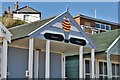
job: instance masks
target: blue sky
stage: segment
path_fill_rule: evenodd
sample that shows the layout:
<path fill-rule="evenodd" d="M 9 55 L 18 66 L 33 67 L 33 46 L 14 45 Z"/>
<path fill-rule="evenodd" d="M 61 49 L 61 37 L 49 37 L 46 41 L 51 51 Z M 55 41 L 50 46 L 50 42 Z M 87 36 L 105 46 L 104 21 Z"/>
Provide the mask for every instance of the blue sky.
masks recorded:
<path fill-rule="evenodd" d="M 94 14 L 95 10 L 94 12 L 95 8 L 97 13 L 97 18 L 113 22 L 118 22 L 118 3 L 116 2 L 19 2 L 19 8 L 26 6 L 26 5 L 31 7 L 41 12 L 42 14 L 42 19 L 57 15 L 61 13 L 66 10 L 66 7 L 68 4 L 69 8 L 69 12 L 73 15 L 71 16 L 75 16 L 79 14 L 83 14 L 89 16 L 94 17 L 95 13 Z M 11 10 L 13 10 L 14 2 L 3 2 L 2 5 L 2 11 L 6 10 L 9 5 L 11 8 Z"/>

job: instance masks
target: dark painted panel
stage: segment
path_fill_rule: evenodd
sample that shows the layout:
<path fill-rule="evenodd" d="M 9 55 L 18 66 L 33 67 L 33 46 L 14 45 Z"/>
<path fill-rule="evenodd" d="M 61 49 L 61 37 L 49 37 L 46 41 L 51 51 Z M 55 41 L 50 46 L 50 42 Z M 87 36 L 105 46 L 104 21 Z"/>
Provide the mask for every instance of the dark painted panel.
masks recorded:
<path fill-rule="evenodd" d="M 51 60 L 50 65 L 50 78 L 61 78 L 61 54 L 53 53 L 50 55 L 50 62 Z M 45 52 L 40 52 L 39 65 L 39 78 L 45 78 Z"/>
<path fill-rule="evenodd" d="M 66 77 L 69 78 L 79 78 L 79 56 L 67 56 L 66 59 Z"/>
<path fill-rule="evenodd" d="M 51 55 L 50 70 L 50 78 L 61 78 L 61 54 L 53 53 Z"/>
<path fill-rule="evenodd" d="M 27 64 L 28 66 L 28 50 L 24 49 L 16 48 L 9 48 L 8 51 L 8 71 L 9 73 L 8 78 L 26 78 L 25 75 L 25 73 L 28 67 Z"/>
<path fill-rule="evenodd" d="M 45 78 L 45 52 L 40 52 L 39 57 L 39 78 Z"/>

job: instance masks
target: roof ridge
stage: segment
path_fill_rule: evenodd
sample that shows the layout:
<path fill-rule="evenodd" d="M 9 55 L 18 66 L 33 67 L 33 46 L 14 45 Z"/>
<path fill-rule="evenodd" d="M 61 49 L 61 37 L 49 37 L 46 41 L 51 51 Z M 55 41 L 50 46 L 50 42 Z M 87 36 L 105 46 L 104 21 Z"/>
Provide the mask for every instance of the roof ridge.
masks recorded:
<path fill-rule="evenodd" d="M 93 18 L 92 19 L 94 20 L 105 21 L 105 23 L 107 23 L 120 26 L 120 23 L 118 22 L 114 22 L 102 19 L 98 18 L 94 18 L 94 17 L 83 14 L 79 14 L 75 16 L 74 17 L 74 18 L 82 16 L 81 17 Z"/>
<path fill-rule="evenodd" d="M 29 6 L 25 6 L 20 8 L 17 10 L 12 12 L 14 12 L 19 11 L 23 9 L 28 7 L 29 8 L 37 12 L 42 13 L 40 11 L 36 10 Z"/>

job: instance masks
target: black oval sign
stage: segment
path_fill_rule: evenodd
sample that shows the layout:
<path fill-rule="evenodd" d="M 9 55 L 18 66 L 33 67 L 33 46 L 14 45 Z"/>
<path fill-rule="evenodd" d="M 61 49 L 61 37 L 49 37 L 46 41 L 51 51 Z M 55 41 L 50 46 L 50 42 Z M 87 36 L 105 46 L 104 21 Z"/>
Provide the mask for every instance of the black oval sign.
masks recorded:
<path fill-rule="evenodd" d="M 80 45 L 85 46 L 86 45 L 86 41 L 82 39 L 72 38 L 71 36 L 70 41 L 70 43 Z"/>
<path fill-rule="evenodd" d="M 63 35 L 50 33 L 45 33 L 44 36 L 46 39 L 59 41 L 63 41 L 64 39 Z"/>

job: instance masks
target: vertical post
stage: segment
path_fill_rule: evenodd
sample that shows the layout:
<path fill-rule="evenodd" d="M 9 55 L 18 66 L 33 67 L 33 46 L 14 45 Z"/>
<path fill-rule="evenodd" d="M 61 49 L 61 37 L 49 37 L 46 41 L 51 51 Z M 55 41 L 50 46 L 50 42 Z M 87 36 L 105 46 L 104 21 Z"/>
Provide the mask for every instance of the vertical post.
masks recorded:
<path fill-rule="evenodd" d="M 107 79 L 112 78 L 111 70 L 111 66 L 110 55 L 111 54 L 107 53 L 107 76 L 109 78 Z"/>
<path fill-rule="evenodd" d="M 3 78 L 7 78 L 7 52 L 8 46 L 7 41 L 4 37 L 3 41 L 3 45 L 2 58 L 1 63 L 2 61 L 2 66 L 0 67 L 2 67 L 1 71 L 2 71 L 1 77 Z"/>
<path fill-rule="evenodd" d="M 35 50 L 34 61 L 34 78 L 39 78 L 39 75 L 38 77 L 39 73 L 39 50 Z"/>
<path fill-rule="evenodd" d="M 62 75 L 62 78 L 65 78 L 65 54 L 62 54 L 61 56 L 61 60 L 62 72 L 61 71 Z"/>
<path fill-rule="evenodd" d="M 97 58 L 96 61 L 96 78 L 99 78 L 99 63 Z"/>
<path fill-rule="evenodd" d="M 45 78 L 50 78 L 50 41 L 48 40 L 46 40 L 46 59 L 45 72 Z"/>
<path fill-rule="evenodd" d="M 33 78 L 33 53 L 34 43 L 34 39 L 32 38 L 30 39 L 29 40 L 29 64 L 28 68 L 29 74 L 29 78 Z"/>
<path fill-rule="evenodd" d="M 83 46 L 80 46 L 79 49 L 79 78 L 83 78 Z"/>
<path fill-rule="evenodd" d="M 95 72 L 94 74 L 95 70 L 94 72 L 95 64 L 95 50 L 93 49 L 91 49 L 91 57 L 92 69 L 92 78 L 95 78 Z"/>

